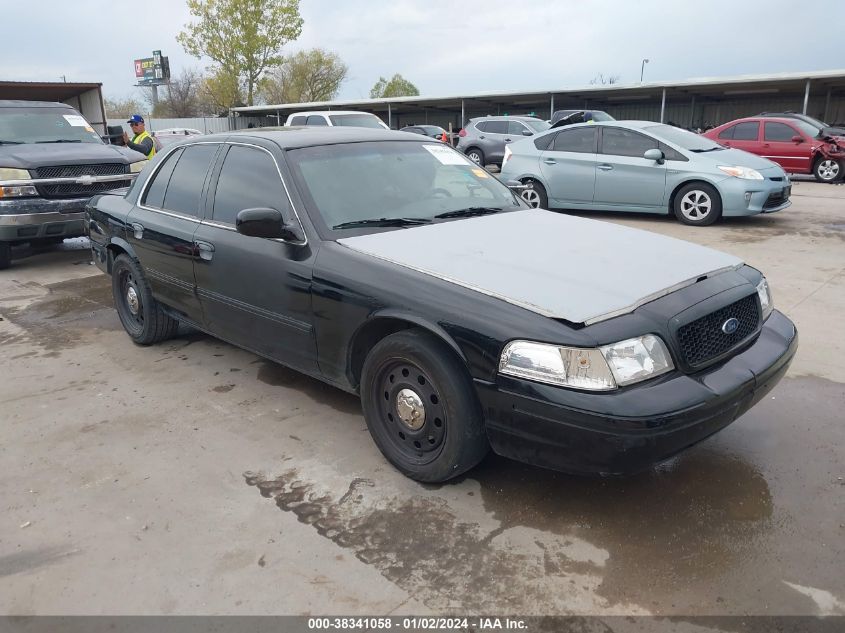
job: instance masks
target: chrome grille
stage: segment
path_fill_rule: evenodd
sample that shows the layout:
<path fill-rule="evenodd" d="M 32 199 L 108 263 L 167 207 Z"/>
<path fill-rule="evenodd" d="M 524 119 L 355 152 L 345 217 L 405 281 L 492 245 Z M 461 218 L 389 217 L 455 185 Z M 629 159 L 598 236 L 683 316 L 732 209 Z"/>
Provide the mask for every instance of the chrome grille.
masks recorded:
<path fill-rule="evenodd" d="M 58 178 L 71 178 L 85 176 L 100 176 L 124 174 L 127 170 L 126 165 L 119 163 L 108 163 L 104 164 L 91 164 L 47 166 L 31 170 L 35 179 Z M 41 196 L 48 198 L 85 197 L 131 184 L 131 180 L 96 183 L 86 185 L 74 183 L 56 184 L 41 184 L 36 186 Z"/>

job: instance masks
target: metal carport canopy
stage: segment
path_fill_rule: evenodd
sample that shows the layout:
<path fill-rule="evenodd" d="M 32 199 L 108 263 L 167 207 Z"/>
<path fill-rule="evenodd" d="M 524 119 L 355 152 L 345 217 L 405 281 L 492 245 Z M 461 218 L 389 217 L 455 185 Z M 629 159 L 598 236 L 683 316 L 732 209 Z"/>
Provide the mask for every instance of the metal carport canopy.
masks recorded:
<path fill-rule="evenodd" d="M 544 116 L 548 106 L 549 117 L 555 106 L 585 107 L 584 102 L 633 102 L 650 99 L 656 100 L 698 97 L 708 99 L 781 93 L 804 95 L 809 85 L 814 90 L 845 90 L 845 69 L 838 70 L 688 79 L 675 82 L 654 82 L 630 84 L 594 85 L 531 91 L 480 93 L 440 97 L 417 96 L 374 99 L 340 100 L 316 102 L 260 105 L 232 108 L 230 112 L 243 116 L 272 116 L 282 118 L 295 111 L 335 109 L 361 110 L 383 115 L 425 110 L 453 113 L 461 113 L 471 106 L 475 109 L 479 107 L 495 108 L 504 114 L 507 108 L 543 107 L 537 116 Z"/>

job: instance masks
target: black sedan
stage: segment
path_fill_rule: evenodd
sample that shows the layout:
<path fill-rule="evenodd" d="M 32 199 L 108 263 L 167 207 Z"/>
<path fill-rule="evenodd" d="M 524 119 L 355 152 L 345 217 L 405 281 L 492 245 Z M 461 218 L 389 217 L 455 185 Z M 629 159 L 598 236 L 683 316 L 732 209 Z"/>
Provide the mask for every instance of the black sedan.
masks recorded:
<path fill-rule="evenodd" d="M 101 195 L 89 204 L 87 221 L 95 262 L 111 276 L 115 303 L 122 324 L 134 342 L 145 346 L 173 336 L 181 322 L 360 396 L 368 428 L 385 457 L 404 474 L 421 481 L 442 482 L 474 467 L 490 449 L 515 459 L 571 472 L 619 474 L 636 471 L 667 458 L 728 425 L 767 393 L 785 373 L 798 345 L 793 323 L 774 308 L 765 277 L 734 257 L 699 246 L 624 227 L 529 208 L 510 189 L 447 145 L 384 129 L 293 129 L 204 136 L 161 151 L 125 195 Z"/>

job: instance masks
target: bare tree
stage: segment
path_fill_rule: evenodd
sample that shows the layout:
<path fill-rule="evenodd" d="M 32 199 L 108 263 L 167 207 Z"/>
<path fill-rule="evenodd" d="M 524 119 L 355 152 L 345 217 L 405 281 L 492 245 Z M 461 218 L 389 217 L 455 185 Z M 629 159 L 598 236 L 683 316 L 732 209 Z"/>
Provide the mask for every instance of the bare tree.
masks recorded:
<path fill-rule="evenodd" d="M 136 98 L 130 97 L 124 98 L 104 98 L 104 102 L 107 118 L 127 118 L 132 115 L 140 113 L 144 110 Z"/>
<path fill-rule="evenodd" d="M 590 85 L 607 85 L 620 83 L 621 75 L 609 75 L 605 76 L 603 73 L 599 73 L 590 81 Z"/>
<path fill-rule="evenodd" d="M 162 112 L 155 112 L 160 116 L 167 116 L 177 118 L 186 118 L 200 115 L 198 93 L 200 85 L 203 79 L 202 75 L 195 69 L 183 69 L 178 78 L 170 81 L 167 88 L 167 97 L 159 104 Z"/>

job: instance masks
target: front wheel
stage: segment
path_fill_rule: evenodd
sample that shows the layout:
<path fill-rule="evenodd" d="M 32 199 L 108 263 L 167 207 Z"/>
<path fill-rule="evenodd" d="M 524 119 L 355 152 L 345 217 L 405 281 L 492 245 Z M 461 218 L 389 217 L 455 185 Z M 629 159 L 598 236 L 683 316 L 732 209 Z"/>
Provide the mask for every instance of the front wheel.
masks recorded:
<path fill-rule="evenodd" d="M 836 180 L 843 175 L 843 167 L 842 163 L 834 159 L 826 158 L 821 158 L 816 161 L 813 170 L 813 175 L 818 182 L 830 183 Z"/>
<path fill-rule="evenodd" d="M 484 153 L 480 149 L 473 147 L 466 152 L 466 156 L 473 162 L 484 167 L 485 163 L 485 158 Z"/>
<path fill-rule="evenodd" d="M 678 220 L 686 225 L 703 226 L 711 225 L 721 217 L 722 211 L 721 199 L 715 188 L 705 183 L 691 183 L 681 188 L 676 194 L 673 202 L 674 212 Z"/>
<path fill-rule="evenodd" d="M 178 321 L 167 315 L 153 297 L 148 283 L 138 262 L 125 254 L 115 258 L 112 270 L 112 287 L 115 306 L 122 325 L 133 341 L 140 345 L 148 345 L 162 341 L 175 335 L 179 325 Z"/>
<path fill-rule="evenodd" d="M 362 406 L 368 428 L 377 446 L 390 463 L 408 477 L 423 482 L 442 482 L 457 476 L 475 466 L 488 453 L 489 447 L 484 429 L 481 408 L 475 396 L 475 389 L 465 367 L 445 344 L 429 333 L 418 330 L 405 330 L 386 337 L 373 347 L 366 359 L 362 370 L 361 387 Z"/>

